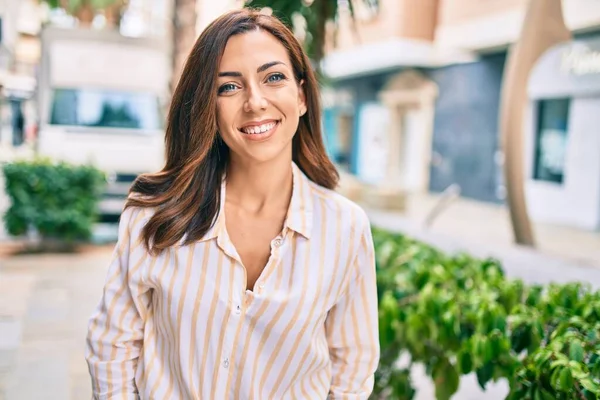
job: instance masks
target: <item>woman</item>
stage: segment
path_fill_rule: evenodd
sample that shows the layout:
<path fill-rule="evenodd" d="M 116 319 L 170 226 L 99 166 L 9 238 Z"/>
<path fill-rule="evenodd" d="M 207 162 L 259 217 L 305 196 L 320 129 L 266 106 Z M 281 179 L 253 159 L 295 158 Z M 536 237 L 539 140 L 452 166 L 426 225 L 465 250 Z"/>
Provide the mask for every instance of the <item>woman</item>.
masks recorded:
<path fill-rule="evenodd" d="M 199 38 L 190 55 L 172 100 L 166 135 L 167 161 L 163 171 L 138 178 L 120 222 L 119 240 L 99 307 L 90 322 L 86 354 L 96 398 L 189 399 L 368 399 L 379 358 L 377 304 L 373 247 L 367 216 L 357 206 L 332 191 L 339 177 L 325 153 L 320 128 L 320 109 L 317 83 L 309 61 L 291 32 L 278 19 L 245 9 L 224 15 L 210 25 Z"/>

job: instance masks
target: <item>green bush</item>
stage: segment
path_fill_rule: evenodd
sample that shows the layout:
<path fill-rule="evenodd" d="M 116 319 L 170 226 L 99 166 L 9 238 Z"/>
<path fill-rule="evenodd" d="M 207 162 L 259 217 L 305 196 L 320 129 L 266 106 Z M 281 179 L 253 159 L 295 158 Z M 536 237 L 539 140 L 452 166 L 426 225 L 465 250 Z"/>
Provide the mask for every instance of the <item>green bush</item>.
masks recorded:
<path fill-rule="evenodd" d="M 402 236 L 374 229 L 378 277 L 380 338 L 382 353 L 373 399 L 411 399 L 414 395 L 410 380 L 409 368 L 399 368 L 396 364 L 400 353 L 407 353 L 412 363 L 422 363 L 435 384 L 437 399 L 449 399 L 457 391 L 461 375 L 475 372 L 480 385 L 484 390 L 488 382 L 506 378 L 510 387 L 509 399 L 600 399 L 600 292 L 594 292 L 587 285 L 576 283 L 542 286 L 525 284 L 521 281 L 506 278 L 499 262 L 491 259 L 479 260 L 464 254 L 449 256 L 431 247 Z"/>
<path fill-rule="evenodd" d="M 44 160 L 22 161 L 6 164 L 3 168 L 6 191 L 11 201 L 11 206 L 3 217 L 9 235 L 18 236 L 27 234 L 32 228 L 45 240 L 55 240 L 68 243 L 87 240 L 91 237 L 92 227 L 98 215 L 98 202 L 105 183 L 105 177 L 102 172 L 91 166 L 76 166 L 63 163 L 54 163 Z"/>

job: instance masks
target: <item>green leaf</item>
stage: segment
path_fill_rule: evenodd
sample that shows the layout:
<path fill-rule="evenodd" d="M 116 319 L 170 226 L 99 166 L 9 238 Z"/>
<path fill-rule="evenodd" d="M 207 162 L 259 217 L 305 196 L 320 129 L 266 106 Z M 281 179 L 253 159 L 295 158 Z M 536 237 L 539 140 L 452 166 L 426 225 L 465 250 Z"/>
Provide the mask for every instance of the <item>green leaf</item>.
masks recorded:
<path fill-rule="evenodd" d="M 491 363 L 486 363 L 484 366 L 476 370 L 477 381 L 482 389 L 485 390 L 486 388 L 487 383 L 489 382 L 493 375 L 494 369 L 494 365 Z"/>
<path fill-rule="evenodd" d="M 598 400 L 599 396 L 598 397 L 598 393 L 593 393 L 587 390 L 588 389 L 583 389 L 582 391 L 582 395 L 585 400 Z"/>
<path fill-rule="evenodd" d="M 525 324 L 523 324 L 514 329 L 511 335 L 511 345 L 513 349 L 516 353 L 519 353 L 531 345 L 531 327 Z"/>
<path fill-rule="evenodd" d="M 559 366 L 562 367 L 564 367 L 568 365 L 569 361 L 565 356 L 561 354 L 557 354 L 556 357 L 557 359 L 550 364 L 550 368 L 553 369 Z"/>
<path fill-rule="evenodd" d="M 567 392 L 572 389 L 573 385 L 573 379 L 570 368 L 563 368 L 560 374 L 559 379 L 559 387 L 563 392 Z"/>
<path fill-rule="evenodd" d="M 580 362 L 583 360 L 584 356 L 584 350 L 582 346 L 580 341 L 576 340 L 576 341 L 571 342 L 569 354 L 570 354 L 570 359 L 575 361 Z"/>
<path fill-rule="evenodd" d="M 559 379 L 562 371 L 564 367 L 558 367 L 554 369 L 550 380 L 551 384 L 554 389 L 558 389 L 560 388 L 560 384 Z"/>
<path fill-rule="evenodd" d="M 586 378 L 581 380 L 580 383 L 585 389 L 592 393 L 596 394 L 600 394 L 600 385 L 597 385 L 599 384 L 593 382 L 590 378 Z"/>
<path fill-rule="evenodd" d="M 394 399 L 403 400 L 409 400 L 413 398 L 416 392 L 412 386 L 409 369 L 393 370 L 389 380 L 392 390 L 392 394 Z"/>
<path fill-rule="evenodd" d="M 386 348 L 395 340 L 396 336 L 395 323 L 399 317 L 399 307 L 398 303 L 390 291 L 386 291 L 384 294 L 379 307 L 379 331 L 380 345 L 382 348 Z"/>
<path fill-rule="evenodd" d="M 552 356 L 552 352 L 550 351 L 542 351 L 538 353 L 537 353 L 535 357 L 534 358 L 535 363 L 538 370 L 544 368 L 544 365 L 550 360 Z"/>
<path fill-rule="evenodd" d="M 494 351 L 495 347 L 491 339 L 486 339 L 483 345 L 484 354 L 483 359 L 484 364 L 487 363 L 491 362 L 494 358 Z"/>
<path fill-rule="evenodd" d="M 458 355 L 458 362 L 459 370 L 461 374 L 466 374 L 470 373 L 473 369 L 473 360 L 471 355 L 469 351 L 463 350 Z"/>
<path fill-rule="evenodd" d="M 541 396 L 543 400 L 556 400 L 556 398 L 546 390 L 544 389 L 540 389 Z"/>
<path fill-rule="evenodd" d="M 437 363 L 433 371 L 433 378 L 435 386 L 437 400 L 449 400 L 459 388 L 459 376 L 455 366 L 451 364 L 448 360 L 444 358 Z"/>

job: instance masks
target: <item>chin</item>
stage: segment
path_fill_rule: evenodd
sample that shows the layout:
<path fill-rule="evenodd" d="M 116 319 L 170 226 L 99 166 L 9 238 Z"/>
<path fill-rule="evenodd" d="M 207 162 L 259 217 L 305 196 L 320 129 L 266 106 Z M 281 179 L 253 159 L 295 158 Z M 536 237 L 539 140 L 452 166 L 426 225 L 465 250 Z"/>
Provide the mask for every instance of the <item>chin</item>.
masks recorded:
<path fill-rule="evenodd" d="M 271 154 L 265 153 L 261 153 L 259 154 L 250 154 L 245 157 L 248 162 L 256 164 L 260 164 L 272 162 L 277 160 L 281 158 L 282 154 L 280 153 Z"/>
<path fill-rule="evenodd" d="M 291 163 L 292 156 L 291 151 L 291 143 L 290 146 L 281 147 L 273 148 L 267 148 L 267 146 L 264 148 L 247 149 L 243 154 L 238 154 L 236 158 L 240 159 L 246 164 L 261 164 L 278 161 L 285 159 L 289 159 Z"/>

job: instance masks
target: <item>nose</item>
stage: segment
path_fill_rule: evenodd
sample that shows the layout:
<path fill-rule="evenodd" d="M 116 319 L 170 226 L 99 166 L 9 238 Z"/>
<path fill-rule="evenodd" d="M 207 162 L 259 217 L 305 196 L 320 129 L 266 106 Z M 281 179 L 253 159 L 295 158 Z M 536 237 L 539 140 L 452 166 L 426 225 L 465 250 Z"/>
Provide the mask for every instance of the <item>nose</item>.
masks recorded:
<path fill-rule="evenodd" d="M 265 110 L 267 107 L 267 101 L 264 97 L 262 92 L 258 86 L 259 85 L 249 85 L 247 92 L 247 96 L 246 100 L 244 104 L 244 112 L 255 112 L 261 110 Z"/>

